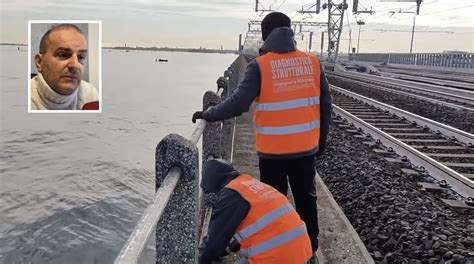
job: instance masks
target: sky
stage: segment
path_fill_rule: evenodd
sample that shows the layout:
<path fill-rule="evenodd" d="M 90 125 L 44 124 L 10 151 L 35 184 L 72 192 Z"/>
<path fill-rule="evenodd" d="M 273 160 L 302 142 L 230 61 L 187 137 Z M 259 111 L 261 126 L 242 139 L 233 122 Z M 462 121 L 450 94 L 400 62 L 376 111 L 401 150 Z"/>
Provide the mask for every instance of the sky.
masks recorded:
<path fill-rule="evenodd" d="M 237 49 L 239 33 L 245 38 L 249 20 L 261 20 L 267 12 L 255 12 L 255 0 L 230 0 L 226 1 L 210 0 L 139 0 L 133 1 L 117 0 L 64 0 L 60 1 L 44 0 L 23 1 L 13 0 L 0 0 L 1 24 L 0 42 L 21 43 L 28 43 L 28 20 L 102 20 L 102 46 L 137 46 L 178 47 L 202 47 L 220 49 L 221 45 L 226 49 Z M 352 14 L 352 0 L 348 0 L 349 7 L 344 18 L 344 26 L 341 38 L 340 51 L 347 52 L 351 38 L 351 47 L 357 47 L 358 28 L 355 20 L 364 20 L 366 24 L 361 27 L 359 52 L 409 52 L 411 32 L 393 32 L 393 30 L 402 31 L 411 31 L 414 14 L 404 13 L 391 14 L 390 11 L 412 12 L 416 10 L 414 3 L 400 2 L 385 2 L 374 0 L 359 0 L 359 10 L 372 9 L 375 14 L 360 14 L 356 16 Z M 445 50 L 457 50 L 474 52 L 474 1 L 456 0 L 424 0 L 420 9 L 420 15 L 416 17 L 416 29 L 413 52 L 441 52 Z M 326 22 L 328 18 L 326 9 L 317 15 L 301 15 L 297 11 L 311 6 L 316 1 L 284 0 L 259 0 L 259 9 L 269 9 L 286 13 L 293 21 Z M 320 50 L 321 32 L 328 28 L 314 28 L 313 43 L 313 50 Z M 297 35 L 298 48 L 304 50 L 308 48 L 308 33 L 303 37 Z M 340 4 L 343 0 L 332 0 Z"/>

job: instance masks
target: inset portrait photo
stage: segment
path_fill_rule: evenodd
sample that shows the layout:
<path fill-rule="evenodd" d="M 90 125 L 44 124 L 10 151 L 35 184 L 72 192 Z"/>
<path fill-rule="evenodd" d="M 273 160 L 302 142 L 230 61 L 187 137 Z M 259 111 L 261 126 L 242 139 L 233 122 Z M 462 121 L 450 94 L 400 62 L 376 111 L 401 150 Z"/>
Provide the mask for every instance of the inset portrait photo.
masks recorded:
<path fill-rule="evenodd" d="M 101 21 L 29 21 L 29 58 L 28 109 L 29 113 L 45 112 L 50 113 L 98 113 L 102 112 L 101 89 Z"/>

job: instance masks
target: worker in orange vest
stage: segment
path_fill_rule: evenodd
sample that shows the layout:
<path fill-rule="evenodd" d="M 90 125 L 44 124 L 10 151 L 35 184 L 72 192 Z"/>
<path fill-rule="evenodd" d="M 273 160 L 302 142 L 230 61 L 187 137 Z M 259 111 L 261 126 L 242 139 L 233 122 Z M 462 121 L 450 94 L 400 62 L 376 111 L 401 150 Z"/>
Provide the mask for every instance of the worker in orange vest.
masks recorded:
<path fill-rule="evenodd" d="M 311 243 L 305 225 L 286 197 L 270 186 L 259 181 L 251 176 L 238 173 L 227 161 L 220 159 L 215 159 L 207 161 L 203 166 L 201 187 L 205 193 L 217 194 L 217 199 L 214 203 L 212 214 L 208 229 L 208 234 L 199 248 L 199 264 L 211 263 L 227 253 L 226 249 L 233 237 L 237 241 L 232 251 L 238 250 L 240 243 L 240 250 L 246 258 L 239 263 L 269 263 L 301 264 L 308 263 L 312 257 Z"/>
<path fill-rule="evenodd" d="M 259 158 L 260 180 L 286 195 L 289 182 L 295 202 L 296 210 L 306 224 L 311 241 L 313 251 L 317 251 L 319 230 L 317 220 L 316 193 L 314 177 L 316 173 L 315 168 L 315 156 L 323 153 L 331 120 L 331 97 L 327 81 L 319 59 L 313 54 L 300 51 L 296 49 L 290 18 L 282 13 L 274 12 L 267 15 L 261 23 L 262 37 L 265 42 L 260 49 L 260 56 L 248 64 L 244 77 L 232 95 L 227 98 L 221 103 L 204 111 L 199 111 L 194 113 L 192 120 L 201 119 L 211 122 L 227 119 L 238 116 L 248 111 L 251 104 L 255 102 L 253 122 L 253 126 L 256 139 L 256 148 Z"/>

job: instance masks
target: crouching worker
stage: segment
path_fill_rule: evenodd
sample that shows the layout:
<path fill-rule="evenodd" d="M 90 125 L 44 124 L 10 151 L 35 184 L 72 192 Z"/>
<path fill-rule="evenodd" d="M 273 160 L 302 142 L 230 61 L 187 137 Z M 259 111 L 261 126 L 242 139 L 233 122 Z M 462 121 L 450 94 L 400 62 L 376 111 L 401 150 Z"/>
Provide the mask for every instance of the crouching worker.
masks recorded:
<path fill-rule="evenodd" d="M 272 187 L 259 181 L 251 176 L 238 173 L 227 161 L 220 159 L 206 161 L 203 167 L 201 187 L 205 193 L 217 194 L 217 198 L 213 204 L 213 212 L 209 225 L 207 235 L 199 249 L 199 264 L 205 264 L 217 260 L 229 252 L 228 246 L 233 238 L 240 243 L 240 251 L 247 258 L 238 263 L 272 263 L 303 264 L 309 261 L 312 257 L 311 243 L 305 225 L 286 197 Z"/>

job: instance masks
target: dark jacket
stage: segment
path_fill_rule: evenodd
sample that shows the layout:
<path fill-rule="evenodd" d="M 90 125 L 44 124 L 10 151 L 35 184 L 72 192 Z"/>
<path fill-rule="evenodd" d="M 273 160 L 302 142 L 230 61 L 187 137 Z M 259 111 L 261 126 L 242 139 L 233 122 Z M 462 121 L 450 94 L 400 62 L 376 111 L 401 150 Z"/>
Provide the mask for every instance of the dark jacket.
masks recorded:
<path fill-rule="evenodd" d="M 227 164 L 212 161 L 206 163 L 203 169 L 201 187 L 206 192 L 217 193 L 218 197 L 214 205 L 212 214 L 208 228 L 208 234 L 199 248 L 199 264 L 206 264 L 219 259 L 219 257 L 226 255 L 225 249 L 229 244 L 238 226 L 247 215 L 251 205 L 236 191 L 225 187 L 230 181 L 240 175 L 233 167 Z"/>
<path fill-rule="evenodd" d="M 255 98 L 259 96 L 261 79 L 260 74 L 260 70 L 256 60 L 252 60 L 248 65 L 243 79 L 233 94 L 220 104 L 209 108 L 203 114 L 203 118 L 208 121 L 212 122 L 227 119 L 238 116 L 245 112 L 248 112 L 251 105 Z M 312 155 L 317 153 L 319 156 L 323 152 L 326 144 L 327 136 L 331 119 L 331 97 L 327 80 L 321 67 L 320 86 L 321 91 L 320 98 L 320 135 L 319 148 L 314 149 L 306 152 L 300 153 L 277 155 L 258 153 L 259 157 L 270 159 L 289 159 Z M 285 27 L 281 27 L 273 30 L 269 35 L 260 50 L 260 54 L 264 54 L 270 52 L 284 53 L 297 50 L 293 38 L 293 31 L 289 28 Z"/>

